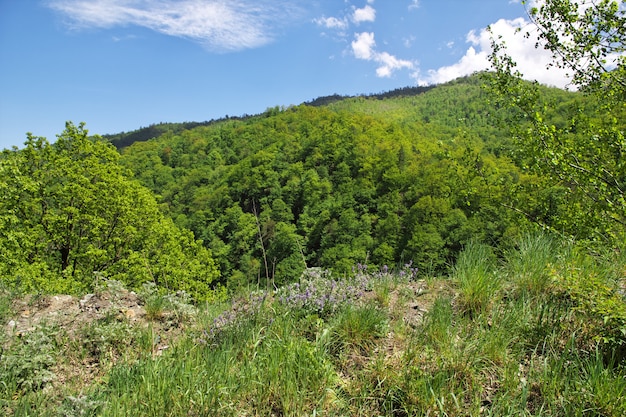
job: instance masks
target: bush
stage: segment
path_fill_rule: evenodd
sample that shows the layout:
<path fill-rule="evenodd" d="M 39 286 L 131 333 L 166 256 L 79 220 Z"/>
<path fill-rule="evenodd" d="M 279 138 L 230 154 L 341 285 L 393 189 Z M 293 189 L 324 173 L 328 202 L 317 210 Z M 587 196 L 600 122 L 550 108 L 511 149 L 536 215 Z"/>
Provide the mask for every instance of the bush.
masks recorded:
<path fill-rule="evenodd" d="M 36 391 L 43 388 L 55 378 L 55 374 L 50 370 L 56 362 L 57 349 L 56 342 L 52 336 L 55 330 L 44 325 L 30 332 L 25 334 L 18 338 L 14 339 L 7 352 L 0 351 L 0 378 L 3 382 L 0 386 L 0 392 L 3 391 L 7 398 L 18 392 Z"/>

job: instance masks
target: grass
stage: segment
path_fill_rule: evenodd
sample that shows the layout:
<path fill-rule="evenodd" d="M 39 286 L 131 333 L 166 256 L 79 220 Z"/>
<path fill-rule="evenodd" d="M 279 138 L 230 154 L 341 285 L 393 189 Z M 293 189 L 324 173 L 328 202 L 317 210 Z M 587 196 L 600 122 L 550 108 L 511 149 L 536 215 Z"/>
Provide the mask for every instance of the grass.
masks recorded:
<path fill-rule="evenodd" d="M 521 238 L 517 246 L 516 250 L 509 251 L 506 255 L 505 271 L 510 278 L 516 290 L 527 293 L 532 296 L 538 296 L 548 289 L 550 282 L 550 277 L 548 267 L 552 264 L 558 263 L 560 258 L 567 252 L 569 245 L 564 245 L 548 235 L 538 234 L 540 235 L 528 235 Z"/>
<path fill-rule="evenodd" d="M 545 236 L 529 236 L 499 260 L 488 246 L 468 244 L 446 282 L 431 279 L 422 283 L 426 288 L 416 293 L 414 281 L 398 274 L 358 273 L 356 278 L 314 277 L 299 286 L 292 285 L 273 293 L 252 293 L 226 305 L 211 305 L 193 309 L 180 299 L 149 293 L 152 311 L 149 315 L 155 326 L 169 317 L 185 329 L 168 349 L 154 355 L 155 327 L 137 328 L 115 317 L 86 326 L 73 345 L 65 343 L 59 332 L 44 328 L 27 336 L 34 341 L 5 334 L 0 362 L 0 412 L 7 415 L 78 416 L 372 416 L 440 415 L 445 416 L 540 416 L 626 416 L 626 364 L 622 349 L 626 339 L 622 334 L 625 274 L 624 256 L 617 252 L 591 254 Z M 46 372 L 95 358 L 106 364 L 96 379 L 59 383 L 59 375 L 48 382 Z M 408 324 L 405 319 L 416 304 L 427 313 Z M 11 318 L 10 303 L 2 300 L 4 321 Z M 31 368 L 18 380 L 14 370 Z"/>
<path fill-rule="evenodd" d="M 496 259 L 492 248 L 484 244 L 470 242 L 465 249 L 460 255 L 454 268 L 452 274 L 452 279 L 458 283 L 459 291 L 459 305 L 464 312 L 473 316 L 485 313 L 492 303 L 496 301 L 497 293 L 500 288 L 501 280 L 500 273 L 496 269 Z"/>

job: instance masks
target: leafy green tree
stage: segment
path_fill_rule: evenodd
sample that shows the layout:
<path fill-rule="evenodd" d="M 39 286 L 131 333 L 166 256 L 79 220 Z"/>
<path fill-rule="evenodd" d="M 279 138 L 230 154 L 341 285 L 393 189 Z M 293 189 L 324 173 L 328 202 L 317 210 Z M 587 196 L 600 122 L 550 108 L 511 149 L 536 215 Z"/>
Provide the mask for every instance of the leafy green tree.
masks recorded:
<path fill-rule="evenodd" d="M 539 40 L 537 44 L 552 53 L 553 59 L 550 66 L 568 69 L 572 84 L 581 91 L 581 99 L 565 108 L 536 83 L 532 84 L 523 81 L 514 61 L 507 53 L 505 44 L 499 39 L 494 39 L 491 60 L 496 72 L 492 84 L 502 103 L 512 109 L 518 129 L 517 134 L 523 149 L 522 163 L 552 180 L 552 184 L 563 186 L 567 191 L 569 208 L 560 215 L 560 227 L 571 234 L 586 238 L 591 237 L 622 241 L 626 227 L 626 142 L 624 134 L 626 115 L 626 0 L 602 0 L 591 2 L 583 2 L 572 0 L 546 0 L 527 10 L 537 30 L 526 34 L 537 33 Z M 592 232 L 584 233 L 577 226 L 582 224 Z"/>
<path fill-rule="evenodd" d="M 119 155 L 113 146 L 97 138 L 90 139 L 83 123 L 78 126 L 68 123 L 53 145 L 44 138 L 28 135 L 24 150 L 5 151 L 0 158 L 0 278 L 27 291 L 60 292 L 76 293 L 94 288 L 94 275 L 117 279 L 135 287 L 149 280 L 173 290 L 184 289 L 201 299 L 211 295 L 213 282 L 220 276 L 209 251 L 188 232 L 176 228 L 171 219 L 163 217 L 151 192 L 129 177 L 129 173 L 118 164 Z"/>

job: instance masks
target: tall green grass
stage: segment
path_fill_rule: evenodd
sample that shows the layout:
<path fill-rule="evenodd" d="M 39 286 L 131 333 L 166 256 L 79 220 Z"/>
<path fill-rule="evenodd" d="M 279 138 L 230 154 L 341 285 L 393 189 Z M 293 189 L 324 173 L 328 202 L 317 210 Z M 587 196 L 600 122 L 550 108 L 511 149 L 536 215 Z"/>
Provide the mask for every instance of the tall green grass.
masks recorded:
<path fill-rule="evenodd" d="M 549 271 L 549 267 L 558 263 L 561 258 L 570 250 L 570 245 L 545 234 L 531 234 L 521 237 L 515 249 L 508 252 L 505 257 L 505 266 L 504 270 L 516 290 L 526 293 L 531 296 L 538 296 L 542 294 L 547 290 L 551 283 Z"/>
<path fill-rule="evenodd" d="M 453 269 L 452 278 L 457 282 L 459 289 L 459 297 L 458 301 L 460 306 L 463 311 L 471 315 L 478 315 L 486 312 L 489 307 L 497 300 L 498 292 L 501 286 L 501 276 L 499 272 L 496 268 L 497 264 L 495 255 L 492 248 L 484 244 L 474 242 L 470 242 L 458 257 L 457 262 Z"/>
<path fill-rule="evenodd" d="M 428 281 L 429 289 L 419 297 L 400 276 L 371 284 L 373 290 L 325 313 L 267 296 L 259 305 L 238 304 L 236 311 L 244 316 L 219 315 L 226 306 L 207 306 L 187 321 L 190 330 L 159 357 L 152 354 L 149 330 L 129 338 L 136 355 L 118 353 L 121 360 L 90 386 L 68 387 L 59 393 L 44 389 L 25 390 L 9 379 L 1 381 L 0 410 L 8 415 L 93 416 L 399 416 L 428 415 L 453 416 L 626 416 L 626 369 L 620 334 L 624 297 L 620 291 L 626 277 L 622 253 L 589 251 L 544 235 L 527 236 L 499 260 L 491 248 L 477 243 L 468 244 L 455 266 L 444 291 L 436 280 Z M 416 301 L 429 310 L 418 320 L 405 324 L 402 315 Z M 107 328 L 102 322 L 99 329 L 87 328 L 81 349 L 91 349 L 96 336 Z M 10 353 L 17 360 L 18 339 L 7 339 L 0 365 Z M 61 345 L 55 348 L 55 359 L 66 360 Z M 31 345 L 31 357 L 46 352 Z M 214 333 L 209 330 L 217 321 L 223 325 Z M 122 347 L 110 339 L 106 346 Z"/>

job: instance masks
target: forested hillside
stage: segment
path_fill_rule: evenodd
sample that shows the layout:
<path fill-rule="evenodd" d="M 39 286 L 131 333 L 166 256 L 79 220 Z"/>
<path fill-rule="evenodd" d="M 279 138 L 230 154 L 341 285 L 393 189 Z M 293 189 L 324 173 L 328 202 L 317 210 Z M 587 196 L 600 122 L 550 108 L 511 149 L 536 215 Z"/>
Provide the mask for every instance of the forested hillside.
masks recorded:
<path fill-rule="evenodd" d="M 272 108 L 260 115 L 239 120 L 225 120 L 205 126 L 174 132 L 123 149 L 121 163 L 134 172 L 137 179 L 154 192 L 166 213 L 182 228 L 188 228 L 213 251 L 222 273 L 222 283 L 232 286 L 259 281 L 278 284 L 295 279 L 305 267 L 318 266 L 346 272 L 359 263 L 390 266 L 411 261 L 426 271 L 441 272 L 450 265 L 464 244 L 472 240 L 504 245 L 531 221 L 549 226 L 561 207 L 559 188 L 547 187 L 539 177 L 524 173 L 512 160 L 510 130 L 501 124 L 499 109 L 490 104 L 480 74 L 415 94 L 388 98 L 383 96 L 343 98 L 324 106 L 303 105 L 287 108 Z M 576 94 L 546 89 L 546 94 L 558 95 L 563 105 L 576 98 Z"/>
<path fill-rule="evenodd" d="M 493 101 L 487 74 L 479 74 L 427 89 L 401 89 L 385 94 L 323 100 L 325 104 L 270 108 L 262 114 L 197 123 L 164 124 L 107 137 L 120 148 L 119 155 L 101 139 L 88 139 L 86 130 L 70 125 L 54 145 L 41 138 L 29 137 L 24 151 L 5 151 L 0 162 L 6 174 L 3 219 L 4 273 L 10 283 L 28 282 L 27 288 L 42 290 L 87 289 L 93 286 L 93 271 L 120 279 L 135 287 L 146 281 L 158 281 L 172 289 L 185 288 L 203 297 L 220 286 L 233 289 L 250 284 L 279 285 L 295 281 L 307 267 L 329 268 L 339 274 L 349 272 L 358 264 L 393 267 L 411 262 L 426 273 L 443 273 L 453 264 L 462 247 L 471 241 L 487 243 L 504 251 L 519 234 L 536 227 L 583 239 L 595 239 L 612 228 L 601 216 L 586 216 L 579 186 L 528 170 L 528 153 L 523 153 L 507 122 L 515 115 L 511 109 Z M 587 103 L 587 114 L 593 118 L 593 103 L 581 94 L 542 87 L 539 94 L 551 105 L 547 117 L 554 126 L 567 126 L 570 115 L 580 113 L 580 103 Z M 186 242 L 181 249 L 162 244 L 171 240 Z M 208 262 L 210 272 L 194 273 Z M 176 265 L 189 265 L 184 275 Z M 159 253 L 158 246 L 172 253 Z"/>

